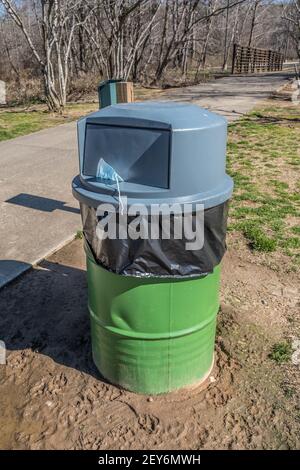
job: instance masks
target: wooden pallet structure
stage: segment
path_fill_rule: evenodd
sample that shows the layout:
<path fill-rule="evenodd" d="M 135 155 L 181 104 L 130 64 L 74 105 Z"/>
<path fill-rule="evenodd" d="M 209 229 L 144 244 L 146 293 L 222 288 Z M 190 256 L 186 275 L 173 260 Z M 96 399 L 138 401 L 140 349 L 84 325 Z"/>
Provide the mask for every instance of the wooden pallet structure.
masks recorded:
<path fill-rule="evenodd" d="M 246 46 L 242 46 L 238 44 L 234 44 L 233 48 L 232 67 L 232 74 L 244 74 L 266 72 L 271 72 L 278 71 L 282 70 L 284 58 L 283 54 L 275 51 L 255 48 Z"/>

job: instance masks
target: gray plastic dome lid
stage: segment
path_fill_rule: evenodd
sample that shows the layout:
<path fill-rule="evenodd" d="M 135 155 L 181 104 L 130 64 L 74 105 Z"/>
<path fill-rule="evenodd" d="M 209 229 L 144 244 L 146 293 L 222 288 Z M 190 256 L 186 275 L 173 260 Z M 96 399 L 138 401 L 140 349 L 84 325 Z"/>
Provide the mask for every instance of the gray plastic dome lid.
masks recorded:
<path fill-rule="evenodd" d="M 225 172 L 227 128 L 226 119 L 196 105 L 176 102 L 148 102 L 118 104 L 106 107 L 79 120 L 78 125 L 78 136 L 80 175 L 73 180 L 73 194 L 80 201 L 90 206 L 96 207 L 101 203 L 110 203 L 117 206 L 119 202 L 118 191 L 128 198 L 128 204 L 141 203 L 147 205 L 163 203 L 173 204 L 193 203 L 202 203 L 207 208 L 223 203 L 231 197 L 233 185 L 232 180 Z M 99 168 L 100 159 L 111 166 L 120 178 L 119 182 L 106 180 L 100 177 Z"/>
<path fill-rule="evenodd" d="M 214 126 L 223 126 L 227 124 L 226 119 L 221 116 L 211 112 L 205 109 L 193 104 L 171 101 L 148 101 L 144 102 L 123 103 L 112 105 L 102 109 L 91 115 L 97 117 L 101 120 L 104 119 L 109 121 L 111 117 L 114 121 L 119 118 L 128 120 L 128 124 L 132 120 L 146 121 L 149 126 L 172 129 L 172 131 L 188 131 L 202 129 Z"/>

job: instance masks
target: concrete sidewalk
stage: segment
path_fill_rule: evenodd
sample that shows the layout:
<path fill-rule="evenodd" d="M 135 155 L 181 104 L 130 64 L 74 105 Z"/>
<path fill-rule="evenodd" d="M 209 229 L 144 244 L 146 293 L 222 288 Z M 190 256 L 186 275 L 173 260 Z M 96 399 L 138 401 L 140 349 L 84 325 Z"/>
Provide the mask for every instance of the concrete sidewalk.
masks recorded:
<path fill-rule="evenodd" d="M 6 283 L 72 238 L 76 232 L 81 226 L 78 205 L 72 196 L 70 187 L 72 178 L 78 172 L 76 132 L 76 123 L 70 123 L 0 143 L 0 255 L 0 286 Z"/>
<path fill-rule="evenodd" d="M 78 206 L 71 193 L 71 180 L 78 172 L 76 130 L 76 123 L 70 123 L 0 143 L 0 270 L 0 287 L 10 281 L 74 237 L 77 230 L 81 228 L 81 223 Z M 168 99 L 193 102 L 226 116 L 230 120 L 239 118 L 241 114 L 247 112 L 260 100 L 268 97 L 271 92 L 279 87 L 290 75 L 286 73 L 279 73 L 245 77 L 231 76 L 201 85 L 185 88 L 169 90 L 164 93 L 164 99 Z"/>

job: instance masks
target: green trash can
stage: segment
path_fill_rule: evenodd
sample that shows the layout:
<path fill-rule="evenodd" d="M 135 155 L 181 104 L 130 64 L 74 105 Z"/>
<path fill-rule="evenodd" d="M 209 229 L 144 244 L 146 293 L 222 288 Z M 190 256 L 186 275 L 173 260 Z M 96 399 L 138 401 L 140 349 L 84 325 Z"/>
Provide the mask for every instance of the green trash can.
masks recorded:
<path fill-rule="evenodd" d="M 92 344 L 94 361 L 103 376 L 110 382 L 139 393 L 156 394 L 170 391 L 206 379 L 213 365 L 216 321 L 219 303 L 220 266 L 215 267 L 213 273 L 195 280 L 172 280 L 142 279 L 135 277 L 126 277 L 110 272 L 99 266 L 88 248 L 87 253 L 88 297 L 91 320 Z"/>
<path fill-rule="evenodd" d="M 117 96 L 116 83 L 121 81 L 122 83 L 123 79 L 109 79 L 111 80 L 106 80 L 101 82 L 98 87 L 99 108 L 104 108 L 106 107 L 117 103 Z"/>
<path fill-rule="evenodd" d="M 232 193 L 232 180 L 225 174 L 226 120 L 196 106 L 177 103 L 131 103 L 127 105 L 117 105 L 94 113 L 78 122 L 80 173 L 73 181 L 73 193 L 80 203 L 87 260 L 88 292 L 88 303 L 91 325 L 93 359 L 103 377 L 112 383 L 137 393 L 158 394 L 199 383 L 207 378 L 213 366 L 216 322 L 219 305 L 220 263 L 225 251 L 225 243 L 228 201 Z M 186 247 L 187 237 L 165 239 L 160 230 L 158 238 L 123 239 L 103 237 L 105 221 L 110 219 L 115 209 L 115 224 L 119 228 L 122 224 L 125 196 L 127 206 L 131 207 L 137 202 L 149 208 L 159 203 L 173 205 L 173 222 L 179 218 L 179 207 L 188 205 L 189 215 L 194 222 L 200 204 L 203 209 L 203 245 L 189 251 Z M 142 216 L 150 234 L 151 218 Z M 126 227 L 136 220 L 131 214 L 126 221 Z M 160 213 L 159 224 L 163 223 Z"/>

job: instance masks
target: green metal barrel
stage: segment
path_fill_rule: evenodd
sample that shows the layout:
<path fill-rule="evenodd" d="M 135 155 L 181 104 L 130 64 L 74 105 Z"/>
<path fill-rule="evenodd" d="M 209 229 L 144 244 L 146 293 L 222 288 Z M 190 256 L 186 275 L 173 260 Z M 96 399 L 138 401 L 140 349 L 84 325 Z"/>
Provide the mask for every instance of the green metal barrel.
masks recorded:
<path fill-rule="evenodd" d="M 206 378 L 213 365 L 216 318 L 219 307 L 220 266 L 215 267 L 214 272 L 204 277 L 191 280 L 179 280 L 147 279 L 117 275 L 106 270 L 96 263 L 91 252 L 87 249 L 87 263 L 89 306 L 91 320 L 92 346 L 94 361 L 102 376 L 110 382 L 132 391 L 147 394 L 157 394 L 171 391 L 184 386 L 195 384 Z"/>

